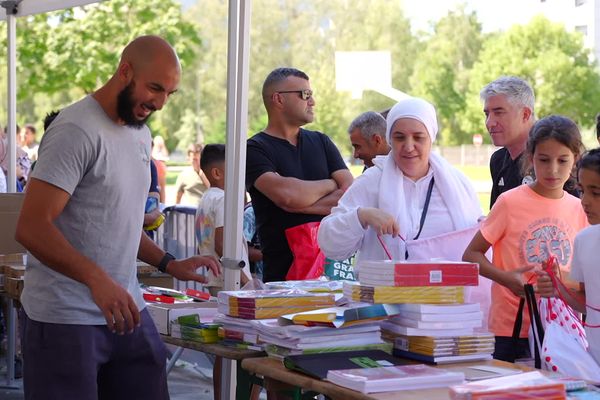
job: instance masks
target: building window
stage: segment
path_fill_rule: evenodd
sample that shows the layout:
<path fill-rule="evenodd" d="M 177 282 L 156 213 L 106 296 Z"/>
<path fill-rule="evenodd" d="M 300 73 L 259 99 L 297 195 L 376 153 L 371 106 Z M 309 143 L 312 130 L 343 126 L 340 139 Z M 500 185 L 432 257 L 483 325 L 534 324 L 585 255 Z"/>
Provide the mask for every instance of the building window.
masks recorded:
<path fill-rule="evenodd" d="M 578 25 L 580 26 L 575 26 L 575 31 L 582 33 L 585 36 L 587 36 L 587 25 Z"/>
<path fill-rule="evenodd" d="M 586 0 L 575 0 L 575 6 L 578 7 L 586 3 L 588 1 Z"/>

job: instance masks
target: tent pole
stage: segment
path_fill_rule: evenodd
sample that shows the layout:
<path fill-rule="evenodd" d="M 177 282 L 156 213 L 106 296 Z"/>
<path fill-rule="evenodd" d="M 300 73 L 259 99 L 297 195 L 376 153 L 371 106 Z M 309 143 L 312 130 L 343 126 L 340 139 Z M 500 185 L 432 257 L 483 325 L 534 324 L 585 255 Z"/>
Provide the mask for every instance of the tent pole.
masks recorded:
<path fill-rule="evenodd" d="M 251 0 L 229 0 L 228 61 L 227 120 L 226 155 L 225 202 L 224 237 L 224 257 L 239 260 L 242 256 L 242 245 L 243 211 L 245 191 L 245 172 L 246 154 L 249 60 L 249 32 Z M 236 378 L 236 364 L 231 360 L 223 360 L 221 391 L 221 398 L 231 400 L 235 398 Z M 240 272 L 235 270 L 224 268 L 224 290 L 235 290 L 239 288 Z"/>
<path fill-rule="evenodd" d="M 18 10 L 18 2 L 2 2 L 1 6 L 6 9 L 7 27 L 7 73 L 8 77 L 7 86 L 7 123 L 8 149 L 8 169 L 6 178 L 7 182 L 7 190 L 10 194 L 16 192 L 16 124 L 17 126 L 16 117 L 16 14 Z"/>

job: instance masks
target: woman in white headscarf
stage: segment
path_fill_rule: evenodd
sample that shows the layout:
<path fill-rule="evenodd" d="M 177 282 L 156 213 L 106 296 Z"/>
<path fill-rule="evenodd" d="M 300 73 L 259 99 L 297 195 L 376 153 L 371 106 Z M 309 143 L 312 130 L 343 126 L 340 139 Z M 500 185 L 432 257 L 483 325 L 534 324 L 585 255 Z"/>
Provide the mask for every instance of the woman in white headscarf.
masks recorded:
<path fill-rule="evenodd" d="M 348 258 L 358 250 L 358 267 L 362 260 L 384 260 L 390 258 L 397 260 L 422 260 L 436 258 L 460 261 L 465 249 L 477 228 L 477 222 L 482 213 L 476 193 L 467 178 L 440 156 L 431 151 L 438 129 L 435 109 L 429 102 L 418 98 L 408 98 L 396 104 L 387 115 L 387 139 L 392 148 L 388 155 L 375 158 L 374 165 L 357 178 L 340 200 L 338 206 L 321 222 L 318 237 L 320 247 L 327 257 L 339 260 Z"/>

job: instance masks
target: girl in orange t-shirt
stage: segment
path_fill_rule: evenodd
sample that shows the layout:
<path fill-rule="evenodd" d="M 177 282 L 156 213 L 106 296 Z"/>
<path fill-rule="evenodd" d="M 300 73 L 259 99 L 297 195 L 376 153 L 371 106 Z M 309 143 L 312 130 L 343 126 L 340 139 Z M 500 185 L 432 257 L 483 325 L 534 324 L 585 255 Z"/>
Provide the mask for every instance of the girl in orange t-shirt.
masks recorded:
<path fill-rule="evenodd" d="M 534 274 L 532 269 L 537 268 L 552 255 L 557 259 L 565 277 L 569 273 L 575 235 L 587 225 L 587 219 L 579 200 L 563 190 L 564 185 L 573 175 L 575 163 L 583 149 L 580 132 L 575 123 L 566 117 L 550 116 L 537 121 L 530 132 L 524 157 L 532 166 L 535 179 L 529 184 L 524 184 L 501 195 L 463 255 L 463 260 L 479 263 L 481 275 L 493 280 L 489 323 L 489 327 L 496 337 L 494 358 L 511 362 L 516 359 L 530 356 L 528 340 L 529 317 L 526 312 L 517 344 L 511 337 L 520 297 L 524 296 L 524 285 Z M 493 258 L 491 262 L 484 255 L 489 247 L 493 247 Z"/>

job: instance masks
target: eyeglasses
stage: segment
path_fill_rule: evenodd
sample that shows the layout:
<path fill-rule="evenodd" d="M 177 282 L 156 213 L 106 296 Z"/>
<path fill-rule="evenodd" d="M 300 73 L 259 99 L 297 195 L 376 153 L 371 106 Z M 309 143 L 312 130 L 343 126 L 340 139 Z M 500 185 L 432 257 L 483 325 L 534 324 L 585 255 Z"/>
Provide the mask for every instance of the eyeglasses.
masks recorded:
<path fill-rule="evenodd" d="M 308 89 L 303 89 L 305 90 L 297 90 L 281 91 L 275 92 L 278 93 L 297 93 L 299 94 L 301 99 L 307 101 L 312 98 L 313 94 L 312 90 Z"/>

